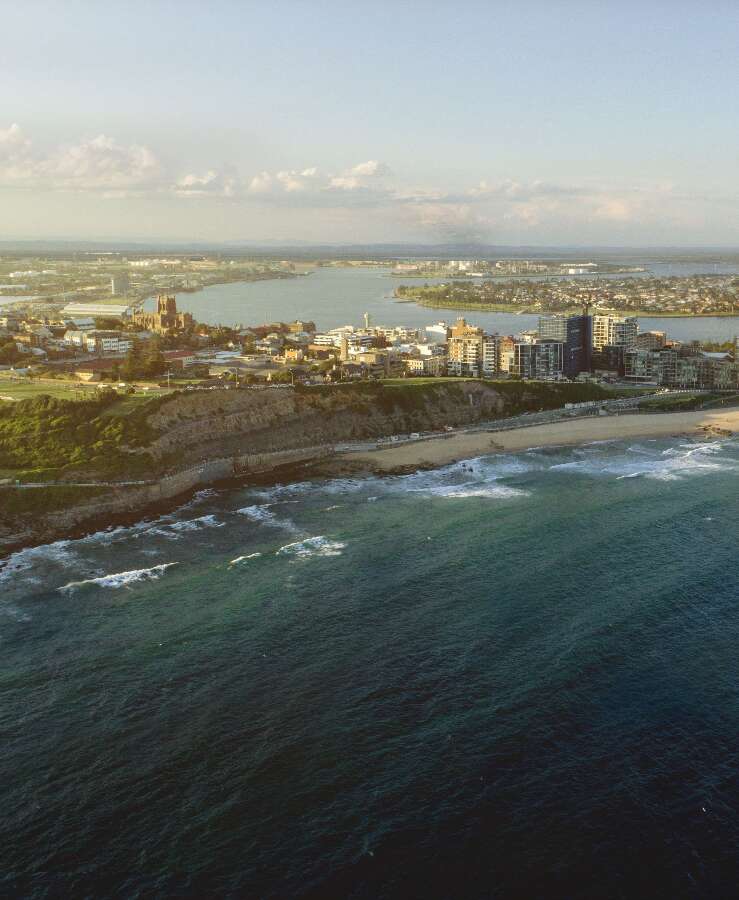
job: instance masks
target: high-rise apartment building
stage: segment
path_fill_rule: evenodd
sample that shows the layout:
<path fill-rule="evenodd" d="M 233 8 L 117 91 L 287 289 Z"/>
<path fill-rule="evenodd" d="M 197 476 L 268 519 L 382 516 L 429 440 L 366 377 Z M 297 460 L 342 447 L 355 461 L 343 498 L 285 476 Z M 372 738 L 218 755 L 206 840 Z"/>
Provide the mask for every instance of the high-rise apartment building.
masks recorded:
<path fill-rule="evenodd" d="M 501 339 L 499 335 L 484 334 L 483 338 L 482 349 L 482 374 L 489 377 L 497 374 L 501 371 L 500 366 L 500 349 Z"/>
<path fill-rule="evenodd" d="M 464 318 L 459 318 L 451 329 L 448 344 L 448 374 L 453 375 L 480 377 L 482 370 L 484 333 L 481 328 L 468 325 Z"/>
<path fill-rule="evenodd" d="M 540 317 L 538 323 L 538 328 L 539 340 L 551 340 L 565 342 L 567 335 L 567 317 L 563 315 L 556 315 L 554 316 Z"/>
<path fill-rule="evenodd" d="M 128 274 L 122 274 L 116 275 L 111 278 L 111 294 L 114 296 L 124 296 L 128 294 L 129 288 L 129 281 Z"/>
<path fill-rule="evenodd" d="M 593 349 L 600 350 L 605 346 L 621 346 L 628 349 L 636 347 L 638 328 L 638 320 L 633 317 L 622 317 L 596 315 L 592 316 L 593 339 Z"/>
<path fill-rule="evenodd" d="M 564 373 L 570 378 L 576 378 L 581 372 L 589 372 L 591 368 L 591 361 L 593 340 L 592 336 L 593 318 L 586 311 L 581 315 L 568 317 L 566 325 L 566 337 L 564 367 Z"/>
<path fill-rule="evenodd" d="M 515 345 L 512 373 L 524 379 L 551 380 L 562 378 L 565 343 L 557 341 L 544 341 L 536 344 L 519 343 Z"/>

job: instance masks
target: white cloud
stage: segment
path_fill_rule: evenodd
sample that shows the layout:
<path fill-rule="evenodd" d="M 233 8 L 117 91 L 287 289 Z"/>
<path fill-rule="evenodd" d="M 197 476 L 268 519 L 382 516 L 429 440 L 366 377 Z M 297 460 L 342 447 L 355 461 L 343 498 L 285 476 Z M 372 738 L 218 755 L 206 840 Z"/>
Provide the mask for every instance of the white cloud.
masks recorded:
<path fill-rule="evenodd" d="M 330 188 L 342 191 L 370 190 L 376 188 L 372 181 L 391 175 L 391 170 L 387 165 L 376 160 L 370 160 L 357 164 L 344 172 L 331 177 L 329 184 Z"/>
<path fill-rule="evenodd" d="M 332 172 L 313 164 L 297 168 L 240 173 L 227 166 L 206 166 L 199 170 L 169 171 L 151 148 L 138 142 L 124 143 L 105 133 L 49 149 L 37 146 L 16 122 L 0 130 L 0 188 L 88 193 L 103 198 L 125 199 L 132 195 L 157 194 L 171 198 L 198 199 L 212 203 L 225 201 L 234 206 L 280 209 L 287 216 L 320 209 L 323 223 L 335 218 L 362 223 L 356 211 L 373 211 L 377 221 L 441 239 L 479 241 L 513 235 L 522 242 L 543 235 L 632 233 L 635 229 L 665 232 L 671 228 L 694 229 L 710 225 L 711 217 L 726 218 L 725 208 L 735 201 L 724 194 L 690 191 L 662 181 L 623 184 L 607 179 L 557 183 L 538 179 L 479 180 L 473 187 L 405 183 L 382 161 L 371 158 Z"/>
<path fill-rule="evenodd" d="M 271 191 L 273 183 L 273 177 L 267 172 L 262 172 L 251 179 L 248 186 L 249 193 L 256 194 L 267 194 Z"/>
<path fill-rule="evenodd" d="M 374 160 L 370 160 L 358 164 L 350 169 L 348 175 L 361 178 L 373 178 L 387 176 L 391 174 L 390 168 L 384 163 Z"/>
<path fill-rule="evenodd" d="M 391 172 L 385 163 L 371 160 L 357 165 L 338 173 L 327 173 L 315 166 L 299 169 L 283 170 L 272 173 L 263 171 L 251 177 L 246 184 L 246 194 L 259 197 L 265 202 L 273 202 L 283 205 L 291 199 L 302 206 L 361 205 L 379 201 L 390 194 L 379 181 Z M 350 197 L 340 195 L 358 195 Z"/>
<path fill-rule="evenodd" d="M 16 123 L 5 130 L 0 130 L 0 186 L 39 188 L 55 190 L 112 191 L 145 187 L 155 182 L 160 173 L 160 165 L 154 153 L 148 148 L 139 144 L 121 145 L 112 138 L 102 134 L 88 140 L 56 148 L 46 153 L 35 151 L 31 141 Z"/>
<path fill-rule="evenodd" d="M 604 197 L 594 210 L 593 215 L 597 218 L 609 221 L 626 222 L 632 220 L 640 204 L 634 202 L 617 196 Z"/>
<path fill-rule="evenodd" d="M 139 144 L 120 145 L 112 138 L 102 134 L 93 139 L 68 146 L 40 163 L 38 170 L 40 175 L 57 187 L 85 190 L 140 188 L 154 183 L 160 174 L 160 164 L 153 152 L 148 148 Z"/>
<path fill-rule="evenodd" d="M 202 197 L 206 196 L 231 198 L 236 196 L 239 189 L 239 183 L 237 177 L 230 173 L 222 171 L 210 170 L 202 174 L 191 173 L 184 176 L 176 182 L 173 189 L 176 195 L 188 197 Z"/>
<path fill-rule="evenodd" d="M 4 158 L 8 158 L 21 152 L 30 146 L 30 142 L 25 136 L 21 128 L 17 123 L 12 123 L 8 129 L 0 129 L 0 159 Z"/>

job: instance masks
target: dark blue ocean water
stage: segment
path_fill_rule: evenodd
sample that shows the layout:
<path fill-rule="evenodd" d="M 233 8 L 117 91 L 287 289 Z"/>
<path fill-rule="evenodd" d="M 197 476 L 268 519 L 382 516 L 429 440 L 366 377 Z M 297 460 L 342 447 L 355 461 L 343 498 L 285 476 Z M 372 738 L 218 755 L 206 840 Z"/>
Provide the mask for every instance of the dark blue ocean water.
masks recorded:
<path fill-rule="evenodd" d="M 0 731 L 0 894 L 27 897 L 569 897 L 734 897 L 739 866 L 739 440 L 692 442 L 675 439 L 536 450 L 479 460 L 405 477 L 317 481 L 282 487 L 253 486 L 202 495 L 158 520 L 15 554 L 0 573 Z"/>

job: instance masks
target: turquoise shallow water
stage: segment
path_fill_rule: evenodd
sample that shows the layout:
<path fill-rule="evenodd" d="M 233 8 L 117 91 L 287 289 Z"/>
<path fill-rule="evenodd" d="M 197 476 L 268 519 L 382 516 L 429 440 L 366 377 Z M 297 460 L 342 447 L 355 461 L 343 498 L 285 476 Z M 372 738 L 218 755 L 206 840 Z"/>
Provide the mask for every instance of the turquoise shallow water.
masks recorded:
<path fill-rule="evenodd" d="M 406 477 L 346 479 L 203 493 L 171 515 L 77 540 L 19 552 L 0 571 L 2 876 L 2 893 L 15 896 L 448 897 L 726 897 L 739 877 L 738 771 L 739 697 L 739 441 L 616 441 L 490 457 Z"/>

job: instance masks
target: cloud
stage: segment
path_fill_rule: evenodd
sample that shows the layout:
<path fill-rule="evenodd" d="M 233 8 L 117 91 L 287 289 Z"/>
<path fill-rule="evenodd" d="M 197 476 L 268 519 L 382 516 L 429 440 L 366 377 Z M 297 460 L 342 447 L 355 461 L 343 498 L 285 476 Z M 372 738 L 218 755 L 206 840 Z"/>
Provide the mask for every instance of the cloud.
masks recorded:
<path fill-rule="evenodd" d="M 30 146 L 30 142 L 25 136 L 21 128 L 17 123 L 13 123 L 8 129 L 0 129 L 0 159 L 10 158 L 20 153 L 24 153 Z"/>
<path fill-rule="evenodd" d="M 13 124 L 8 129 L 0 130 L 0 186 L 34 188 L 56 190 L 111 191 L 140 188 L 153 184 L 161 174 L 161 166 L 154 153 L 148 148 L 140 144 L 121 145 L 112 138 L 102 134 L 90 139 L 56 148 L 46 153 L 36 151 L 30 139 L 26 137 L 19 125 Z"/>
<path fill-rule="evenodd" d="M 375 180 L 383 178 L 392 174 L 390 168 L 384 163 L 374 160 L 369 160 L 358 164 L 344 172 L 331 178 L 329 186 L 333 189 L 341 191 L 376 190 Z"/>
<path fill-rule="evenodd" d="M 202 174 L 190 173 L 177 180 L 173 188 L 175 194 L 186 197 L 217 197 L 232 198 L 236 196 L 239 190 L 239 180 L 232 172 L 209 170 Z"/>
<path fill-rule="evenodd" d="M 621 197 L 614 196 L 610 197 L 604 197 L 593 212 L 594 217 L 608 221 L 623 222 L 627 222 L 633 219 L 640 204 Z"/>
<path fill-rule="evenodd" d="M 8 129 L 0 129 L 0 183 L 17 182 L 22 181 L 32 175 L 33 161 L 31 153 L 31 143 L 17 123 L 12 123 Z"/>
<path fill-rule="evenodd" d="M 391 173 L 387 165 L 375 160 L 369 160 L 337 173 L 324 172 L 318 166 L 273 172 L 263 171 L 247 179 L 245 192 L 248 197 L 259 198 L 262 202 L 286 205 L 292 202 L 304 207 L 315 207 L 369 205 L 384 202 L 391 194 L 381 180 Z"/>
<path fill-rule="evenodd" d="M 112 138 L 102 134 L 92 139 L 65 147 L 39 165 L 38 173 L 56 187 L 87 190 L 138 188 L 150 185 L 157 180 L 161 172 L 159 161 L 150 149 L 138 144 L 120 145 Z"/>
<path fill-rule="evenodd" d="M 392 174 L 390 168 L 384 163 L 374 160 L 370 160 L 358 164 L 349 170 L 348 175 L 361 178 L 374 178 L 387 176 Z"/>
<path fill-rule="evenodd" d="M 736 198 L 718 192 L 692 191 L 662 181 L 621 183 L 605 179 L 584 179 L 556 182 L 534 179 L 482 179 L 472 186 L 415 184 L 393 173 L 387 163 L 371 158 L 333 171 L 314 164 L 294 168 L 241 172 L 230 166 L 207 166 L 177 171 L 164 164 L 153 150 L 141 142 L 126 143 L 103 133 L 50 148 L 37 146 L 17 122 L 0 129 L 0 189 L 90 193 L 104 199 L 156 194 L 176 202 L 226 203 L 246 209 L 281 210 L 285 216 L 311 210 L 321 211 L 323 223 L 333 219 L 361 224 L 364 211 L 391 231 L 396 227 L 445 241 L 486 241 L 495 231 L 497 239 L 533 240 L 543 235 L 631 233 L 638 230 L 693 229 L 710 225 L 711 215 L 723 220 Z"/>

